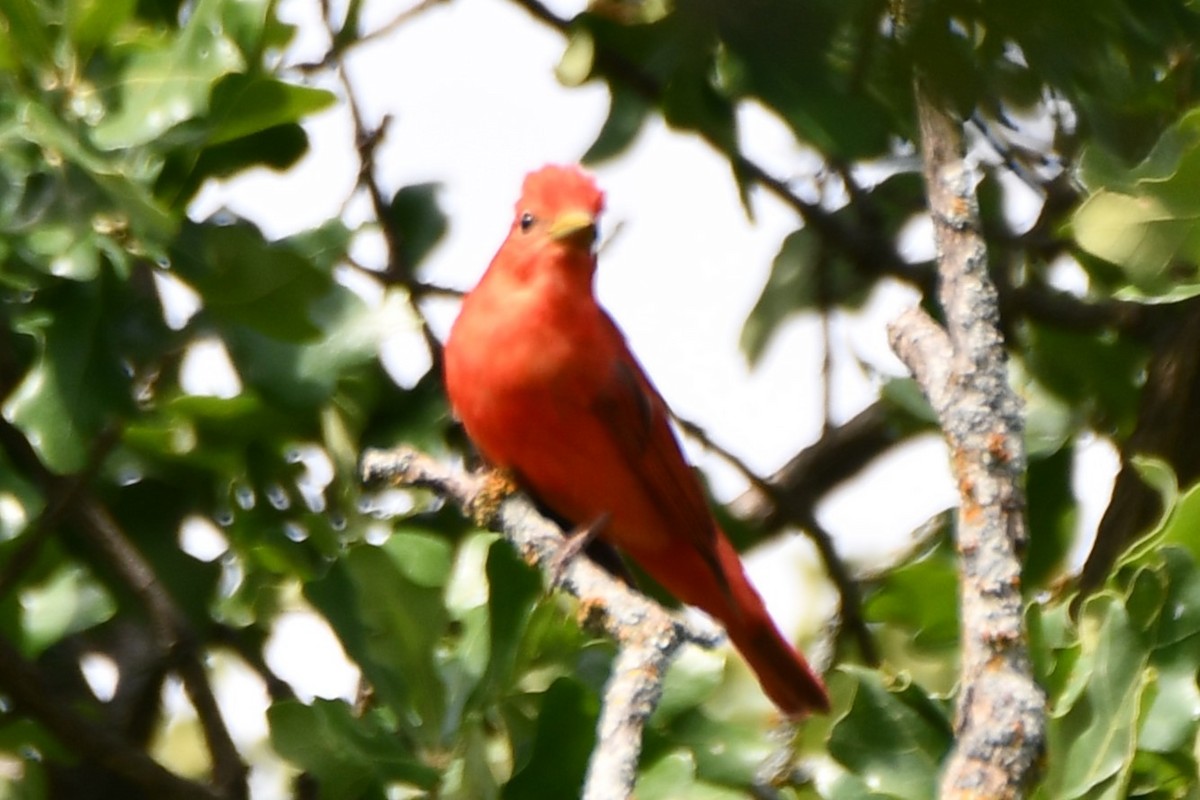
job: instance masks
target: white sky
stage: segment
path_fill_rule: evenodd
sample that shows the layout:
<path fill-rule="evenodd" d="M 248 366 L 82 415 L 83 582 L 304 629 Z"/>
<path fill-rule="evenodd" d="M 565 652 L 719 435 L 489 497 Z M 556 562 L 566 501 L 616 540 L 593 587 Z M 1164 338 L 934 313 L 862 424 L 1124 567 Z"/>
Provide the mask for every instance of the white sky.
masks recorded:
<path fill-rule="evenodd" d="M 820 435 L 820 333 L 816 319 L 800 317 L 784 325 L 758 367 L 751 372 L 737 346 L 740 328 L 760 291 L 779 243 L 798 224 L 795 214 L 761 191 L 754 194 L 755 223 L 747 221 L 725 163 L 697 138 L 651 123 L 626 155 L 595 170 L 609 202 L 601 232 L 621 231 L 602 255 L 597 290 L 669 404 L 759 471 L 767 474 Z M 591 143 L 607 111 L 607 90 L 600 84 L 564 89 L 553 75 L 565 41 L 506 0 L 454 0 L 425 12 L 391 35 L 354 51 L 348 66 L 369 120 L 395 116 L 379 158 L 385 190 L 430 180 L 445 184 L 441 199 L 450 220 L 450 235 L 433 253 L 422 273 L 429 281 L 465 289 L 473 285 L 502 241 L 523 175 L 546 162 L 575 162 Z M 876 559 L 905 542 L 911 530 L 955 501 L 941 442 L 931 437 L 901 448 L 823 502 L 818 514 L 849 555 Z M 274 237 L 302 230 L 334 217 L 351 190 L 357 165 L 347 110 L 339 106 L 308 123 L 312 150 L 299 167 L 283 175 L 260 170 L 204 191 L 193 206 L 193 216 L 202 217 L 223 206 L 257 221 Z M 833 418 L 842 422 L 876 399 L 878 381 L 858 364 L 893 375 L 904 371 L 886 345 L 886 323 L 915 302 L 915 292 L 885 283 L 861 313 L 836 318 L 834 328 Z M 816 571 L 805 563 L 809 546 L 800 536 L 749 557 L 751 571 L 785 631 L 802 628 Z M 761 109 L 749 108 L 741 118 L 744 149 L 777 174 L 796 178 L 802 192 L 813 165 L 780 123 Z M 1086 498 L 1080 529 L 1093 531 L 1108 496 L 1116 464 L 1111 449 L 1103 442 L 1084 447 L 1075 486 Z M 287 64 L 319 59 L 327 48 L 316 0 L 282 0 L 281 15 L 301 25 Z M 688 445 L 693 457 L 709 472 L 718 499 L 729 500 L 746 487 L 736 472 Z M 378 27 L 410 4 L 379 0 L 366 4 L 366 30 Z M 322 695 L 343 694 L 344 680 L 286 675 Z M 437 333 L 444 336 L 456 311 L 452 303 L 431 308 Z M 424 367 L 401 334 L 398 372 Z M 366 247 L 357 256 L 379 264 L 382 249 Z M 311 653 L 313 632 L 306 622 L 288 622 L 305 635 Z"/>

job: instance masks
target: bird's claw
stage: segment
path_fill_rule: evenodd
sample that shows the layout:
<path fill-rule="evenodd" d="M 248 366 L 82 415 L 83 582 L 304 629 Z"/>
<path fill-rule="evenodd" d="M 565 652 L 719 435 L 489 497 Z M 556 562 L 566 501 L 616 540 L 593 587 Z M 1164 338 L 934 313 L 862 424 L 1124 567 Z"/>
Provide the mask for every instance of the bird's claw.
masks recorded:
<path fill-rule="evenodd" d="M 612 515 L 605 512 L 586 525 L 578 526 L 565 534 L 564 539 L 558 549 L 548 560 L 547 569 L 552 589 L 562 585 L 568 567 L 608 525 Z"/>

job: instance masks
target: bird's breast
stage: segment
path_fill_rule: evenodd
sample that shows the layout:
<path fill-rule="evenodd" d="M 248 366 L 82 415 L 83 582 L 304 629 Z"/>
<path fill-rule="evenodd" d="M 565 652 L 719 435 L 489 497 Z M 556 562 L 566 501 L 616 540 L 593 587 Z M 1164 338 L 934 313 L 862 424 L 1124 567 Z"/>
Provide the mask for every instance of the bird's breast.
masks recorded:
<path fill-rule="evenodd" d="M 524 302 L 518 293 L 509 292 L 502 302 L 492 304 L 486 296 L 466 303 L 447 343 L 445 361 L 447 389 L 454 411 L 485 456 L 496 465 L 512 466 L 511 446 L 514 440 L 535 430 L 560 429 L 582 399 L 595 394 L 596 373 L 588 364 L 597 354 L 599 343 L 590 335 L 586 309 L 571 309 L 540 302 Z"/>

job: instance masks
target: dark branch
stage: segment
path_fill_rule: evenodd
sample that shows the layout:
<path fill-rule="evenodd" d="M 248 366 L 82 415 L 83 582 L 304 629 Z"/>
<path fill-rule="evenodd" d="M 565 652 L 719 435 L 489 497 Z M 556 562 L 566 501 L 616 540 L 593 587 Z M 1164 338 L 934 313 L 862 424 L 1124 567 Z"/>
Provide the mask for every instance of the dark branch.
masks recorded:
<path fill-rule="evenodd" d="M 1131 459 L 1138 454 L 1154 455 L 1170 464 L 1180 485 L 1187 486 L 1200 479 L 1200 413 L 1200 353 L 1195 345 L 1200 339 L 1200 300 L 1189 300 L 1159 313 L 1163 330 L 1156 337 L 1138 407 L 1136 427 L 1122 447 L 1122 466 L 1114 485 L 1111 499 L 1098 527 L 1095 542 L 1082 571 L 1080 585 L 1085 593 L 1093 591 L 1104 584 L 1118 555 L 1157 520 L 1162 510 L 1159 494 L 1144 482 Z"/>
<path fill-rule="evenodd" d="M 213 766 L 213 778 L 221 796 L 228 798 L 244 797 L 246 793 L 246 769 L 231 739 L 214 697 L 201 657 L 197 639 L 189 624 L 159 580 L 152 567 L 120 529 L 107 510 L 91 496 L 83 484 L 59 478 L 45 466 L 21 431 L 0 417 L 0 447 L 11 462 L 20 467 L 23 473 L 39 484 L 47 500 L 47 509 L 60 508 L 59 516 L 77 523 L 83 536 L 96 550 L 121 581 L 126 584 L 146 609 L 153 625 L 157 642 L 182 679 L 203 728 Z M 97 453 L 107 452 L 103 447 Z"/>
<path fill-rule="evenodd" d="M 768 531 L 775 531 L 788 524 L 802 524 L 803 519 L 811 516 L 817 502 L 832 489 L 857 474 L 871 462 L 892 447 L 920 432 L 916 426 L 897 424 L 887 402 L 878 400 L 844 424 L 828 428 L 819 440 L 803 450 L 780 469 L 765 479 L 773 493 L 767 494 L 754 485 L 730 504 L 730 510 L 741 518 Z M 787 498 L 786 508 L 778 502 L 779 498 Z M 799 514 L 799 519 L 786 510 Z"/>
<path fill-rule="evenodd" d="M 15 707 L 35 719 L 71 750 L 106 767 L 145 789 L 148 795 L 183 800 L 227 800 L 228 795 L 213 788 L 184 779 L 166 769 L 144 752 L 124 740 L 111 728 L 96 721 L 105 717 L 100 709 L 81 710 L 77 707 L 80 701 L 76 698 L 72 705 L 61 701 L 59 695 L 46 685 L 38 673 L 5 638 L 0 637 L 0 685 Z"/>

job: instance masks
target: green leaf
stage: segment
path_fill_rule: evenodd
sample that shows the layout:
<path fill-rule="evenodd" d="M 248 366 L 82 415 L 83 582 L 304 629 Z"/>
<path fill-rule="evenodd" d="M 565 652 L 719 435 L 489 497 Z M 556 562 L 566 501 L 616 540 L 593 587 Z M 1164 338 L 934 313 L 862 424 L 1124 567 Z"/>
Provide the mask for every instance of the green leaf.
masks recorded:
<path fill-rule="evenodd" d="M 502 539 L 494 541 L 488 551 L 486 566 L 488 593 L 490 655 L 482 685 L 483 690 L 498 698 L 510 690 L 520 646 L 533 610 L 542 593 L 542 582 L 538 572 L 522 561 L 508 542 Z"/>
<path fill-rule="evenodd" d="M 840 248 L 828 246 L 826 239 L 808 226 L 786 236 L 775 259 L 766 285 L 743 327 L 740 344 L 752 365 L 760 357 L 775 330 L 792 314 L 836 308 L 856 308 L 865 301 L 880 275 L 870 268 L 845 257 Z M 880 240 L 894 239 L 925 200 L 920 176 L 897 166 L 897 171 L 873 186 L 860 188 L 862 203 L 870 206 L 869 227 Z M 856 204 L 852 203 L 832 213 L 832 221 L 850 231 L 862 229 L 864 221 Z"/>
<path fill-rule="evenodd" d="M 1052 581 L 1062 570 L 1066 556 L 1075 539 L 1078 507 L 1071 483 L 1075 453 L 1073 447 L 1063 447 L 1047 457 L 1029 459 L 1026 493 L 1029 528 L 1029 542 L 1022 571 L 1022 585 L 1026 590 Z"/>
<path fill-rule="evenodd" d="M 1162 613 L 1156 643 L 1160 646 L 1173 646 L 1200 634 L 1200 572 L 1197 568 L 1197 559 L 1193 550 L 1167 544 L 1160 551 L 1168 583 L 1168 592 L 1163 602 Z M 1193 537 L 1196 529 L 1192 528 Z"/>
<path fill-rule="evenodd" d="M 289 340 L 312 339 L 321 332 L 311 317 L 313 303 L 332 289 L 333 283 L 330 272 L 315 265 L 284 242 L 268 243 L 255 226 L 244 221 L 229 225 L 187 223 L 172 251 L 172 268 L 204 297 L 205 310 L 223 321 L 247 326 L 274 338 Z"/>
<path fill-rule="evenodd" d="M 937 414 L 932 408 L 920 385 L 913 378 L 892 378 L 885 382 L 881 390 L 881 399 L 885 400 L 903 415 L 932 429 L 936 429 L 938 424 Z"/>
<path fill-rule="evenodd" d="M 403 265 L 410 270 L 418 267 L 428 254 L 444 237 L 448 229 L 448 222 L 437 201 L 437 194 L 441 186 L 435 183 L 404 186 L 394 195 L 388 209 L 389 220 L 400 236 L 400 257 Z"/>
<path fill-rule="evenodd" d="M 816 271 L 821 268 L 818 263 L 820 241 L 808 228 L 801 228 L 787 236 L 774 260 L 766 285 L 745 323 L 741 334 L 740 345 L 750 363 L 755 364 L 764 352 L 771 336 L 783 321 L 794 313 L 813 307 L 816 303 Z"/>
<path fill-rule="evenodd" d="M 442 536 L 436 534 L 410 530 L 399 530 L 394 532 L 381 547 L 390 556 L 398 569 L 416 585 L 433 589 L 439 589 L 445 586 L 449 578 L 452 564 L 452 552 L 449 542 Z"/>
<path fill-rule="evenodd" d="M 1200 714 L 1200 692 L 1197 688 L 1196 678 L 1200 665 L 1200 636 L 1195 635 L 1154 653 L 1153 660 L 1156 678 L 1151 701 L 1142 716 L 1138 732 L 1138 750 L 1170 754 L 1188 752 L 1196 739 Z"/>
<path fill-rule="evenodd" d="M 1146 360 L 1146 353 L 1141 347 L 1125 338 L 1080 333 L 1031 322 L 1026 326 L 1025 366 L 1037 383 L 1067 401 L 1074 414 L 1082 413 L 1092 426 L 1100 430 L 1116 430 L 1122 436 L 1131 431 L 1135 422 Z"/>
<path fill-rule="evenodd" d="M 505 786 L 501 796 L 506 800 L 540 800 L 544 798 L 578 796 L 590 755 L 595 742 L 595 726 L 598 715 L 598 700 L 575 680 L 563 678 L 554 681 L 541 697 L 540 709 L 536 716 L 537 730 L 530 759 Z"/>
<path fill-rule="evenodd" d="M 176 37 L 160 39 L 151 43 L 143 42 L 124 70 L 119 91 L 121 100 L 119 110 L 110 114 L 93 129 L 93 140 L 101 149 L 116 149 L 147 144 L 178 124 L 204 114 L 208 109 L 213 84 L 222 76 L 240 69 L 245 65 L 235 44 L 226 34 L 221 16 L 222 0 L 198 0 L 185 26 Z"/>
<path fill-rule="evenodd" d="M 937 780 L 942 760 L 953 741 L 949 722 L 916 686 L 890 690 L 875 671 L 847 666 L 841 669 L 857 681 L 854 697 L 846 714 L 835 723 L 829 738 L 829 753 L 874 792 L 909 800 L 923 800 L 937 795 Z"/>
<path fill-rule="evenodd" d="M 26 621 L 24 627 L 25 636 L 24 649 L 28 655 L 34 656 L 69 634 L 87 629 L 110 618 L 117 610 L 112 598 L 91 576 L 78 567 L 67 564 L 54 573 L 49 580 L 38 586 L 29 588 L 22 592 L 21 605 Z"/>
<path fill-rule="evenodd" d="M 1170 464 L 1157 457 L 1137 453 L 1130 460 L 1142 481 L 1159 495 L 1162 511 L 1156 525 L 1138 539 L 1117 559 L 1115 572 L 1124 566 L 1156 561 L 1158 551 L 1170 527 L 1174 535 L 1182 534 L 1182 540 L 1187 547 L 1188 531 L 1170 526 L 1180 499 L 1176 475 Z M 1182 519 L 1188 520 L 1193 516 L 1195 499 L 1190 501 Z"/>
<path fill-rule="evenodd" d="M 792 232 L 784 240 L 774 260 L 766 285 L 743 327 L 740 344 L 750 363 L 755 364 L 763 353 L 772 335 L 784 321 L 794 314 L 806 311 L 818 311 L 839 306 L 857 306 L 865 299 L 875 277 L 864 275 L 850 262 L 826 250 L 821 238 L 808 227 Z"/>
<path fill-rule="evenodd" d="M 192 512 L 199 500 L 192 485 L 177 485 L 174 481 L 146 477 L 121 488 L 109 501 L 109 509 L 119 526 L 162 581 L 177 606 L 195 627 L 207 622 L 215 599 L 219 593 L 223 566 L 218 562 L 202 562 L 185 553 L 178 545 L 178 533 L 185 516 Z M 137 607 L 142 600 L 124 581 L 108 578 L 105 585 L 116 597 L 121 608 Z M 108 572 L 97 567 L 97 577 L 104 579 Z"/>
<path fill-rule="evenodd" d="M 943 650 L 958 643 L 959 629 L 957 609 L 958 578 L 953 550 L 943 536 L 936 545 L 916 558 L 888 572 L 865 593 L 863 611 L 867 620 L 903 629 L 918 647 L 927 651 Z"/>
<path fill-rule="evenodd" d="M 383 796 L 383 789 L 388 783 L 401 782 L 425 789 L 433 789 L 439 782 L 439 771 L 426 765 L 404 745 L 404 739 L 382 726 L 373 716 L 355 717 L 347 704 L 341 701 L 316 699 L 310 706 L 294 701 L 276 702 L 268 710 L 271 743 L 276 752 L 317 779 L 321 798 L 345 800 L 369 796 Z"/>
<path fill-rule="evenodd" d="M 1143 639 L 1131 624 L 1130 617 L 1121 599 L 1107 593 L 1090 597 L 1081 611 L 1080 631 L 1081 653 L 1071 679 L 1051 710 L 1052 718 L 1049 733 L 1049 748 L 1056 756 L 1051 762 L 1046 784 L 1055 797 L 1064 799 L 1097 796 L 1097 792 L 1119 790 L 1128 779 L 1136 744 L 1137 724 L 1149 678 L 1146 670 L 1149 654 Z"/>
<path fill-rule="evenodd" d="M 1077 410 L 1055 393 L 1050 391 L 1037 380 L 1025 375 L 1021 363 L 1017 362 L 1010 367 L 1010 381 L 1019 395 L 1024 407 L 1025 428 L 1024 437 L 1027 455 L 1031 459 L 1045 458 L 1055 453 L 1077 433 L 1079 426 Z"/>
<path fill-rule="evenodd" d="M 80 221 L 78 207 L 72 208 L 72 223 L 84 222 L 90 230 L 100 222 L 101 213 L 116 220 L 123 221 L 141 238 L 135 245 L 149 255 L 155 257 L 165 249 L 166 240 L 175 232 L 176 222 L 153 196 L 149 186 L 156 164 L 154 159 L 122 160 L 117 156 L 100 154 L 87 144 L 78 132 L 44 105 L 30 102 L 21 104 L 18 116 L 20 122 L 19 131 L 22 138 L 68 161 L 78 167 L 89 182 L 101 191 L 108 201 L 108 206 L 91 211 L 97 218 Z"/>
<path fill-rule="evenodd" d="M 701 710 L 693 708 L 692 712 L 673 719 L 669 727 L 663 733 L 669 745 L 682 745 L 688 749 L 696 778 L 714 784 L 747 788 L 753 786 L 762 767 L 780 746 L 760 724 L 742 723 L 709 717 Z"/>
<path fill-rule="evenodd" d="M 44 291 L 36 309 L 21 319 L 15 327 L 36 340 L 38 352 L 36 361 L 4 404 L 3 414 L 22 431 L 48 467 L 61 474 L 75 471 L 83 467 L 90 444 L 105 425 L 131 405 L 128 389 L 129 380 L 109 339 L 111 321 L 104 319 L 99 285 L 63 283 L 53 291 Z"/>
<path fill-rule="evenodd" d="M 434 657 L 438 644 L 445 632 L 447 617 L 439 588 L 420 586 L 407 577 L 396 565 L 395 556 L 382 548 L 357 545 L 338 561 L 325 577 L 305 584 L 305 596 L 326 616 L 350 656 L 358 664 L 380 698 L 414 734 L 429 742 L 437 739 L 442 718 L 445 691 Z"/>
<path fill-rule="evenodd" d="M 225 340 L 241 377 L 269 400 L 285 408 L 302 409 L 323 406 L 341 389 L 346 389 L 351 378 L 370 374 L 370 369 L 378 369 L 378 353 L 384 340 L 402 330 L 415 330 L 417 325 L 403 289 L 389 290 L 379 305 L 368 308 L 363 300 L 348 289 L 335 284 L 325 296 L 314 300 L 310 306 L 311 324 L 320 335 L 308 341 L 283 341 L 255 330 L 232 326 L 225 331 Z M 421 398 L 420 393 L 408 392 L 403 395 L 404 405 L 397 401 L 396 413 L 403 418 Z M 435 413 L 443 417 L 443 405 L 437 405 Z M 248 314 L 265 310 L 246 309 Z M 338 397 L 340 403 L 349 398 Z"/>
<path fill-rule="evenodd" d="M 1113 192 L 1100 192 L 1088 198 L 1075 214 L 1073 229 L 1076 240 L 1085 251 L 1122 267 L 1131 285 L 1117 295 L 1120 299 L 1165 302 L 1177 302 L 1200 294 L 1200 278 L 1195 263 L 1200 257 L 1200 227 L 1196 226 L 1200 209 L 1184 211 L 1167 206 L 1160 198 L 1153 195 L 1132 196 Z"/>
<path fill-rule="evenodd" d="M 7 42 L 13 67 L 19 65 L 27 69 L 50 67 L 54 56 L 52 44 L 48 34 L 50 29 L 43 15 L 43 5 L 33 0 L 7 0 L 0 8 L 6 24 L 0 26 L 0 33 Z"/>
<path fill-rule="evenodd" d="M 68 32 L 84 62 L 92 51 L 110 41 L 116 32 L 130 17 L 136 7 L 136 0 L 71 0 L 67 3 L 66 16 Z"/>
<path fill-rule="evenodd" d="M 608 115 L 596 138 L 581 159 L 585 164 L 596 165 L 615 157 L 629 148 L 643 127 L 652 107 L 640 94 L 614 83 L 610 88 L 611 101 Z"/>
<path fill-rule="evenodd" d="M 746 796 L 744 792 L 708 784 L 698 780 L 695 773 L 695 764 L 692 754 L 686 751 L 676 751 L 667 754 L 642 769 L 635 786 L 635 796 L 641 800 L 672 800 L 685 797 L 691 800 L 742 800 Z"/>
<path fill-rule="evenodd" d="M 208 144 L 217 145 L 290 123 L 295 123 L 331 106 L 335 101 L 335 96 L 329 91 L 291 84 L 269 77 L 230 74 L 220 79 L 213 89 L 210 112 L 205 119 L 209 129 Z"/>
<path fill-rule="evenodd" d="M 722 45 L 722 60 L 738 62 L 736 67 L 725 66 L 724 72 L 737 74 L 728 91 L 755 97 L 785 120 L 800 142 L 845 161 L 882 155 L 886 149 L 890 119 L 880 99 L 879 85 L 863 86 L 860 68 L 868 63 L 847 50 L 863 46 L 857 41 L 844 41 L 844 36 L 859 38 L 855 17 L 859 3 L 794 3 L 787 0 L 766 0 L 758 4 L 753 15 L 733 6 L 677 5 L 678 13 L 701 17 L 714 16 Z M 882 72 L 909 70 L 881 57 L 889 51 L 881 36 L 871 54 Z"/>
<path fill-rule="evenodd" d="M 1071 223 L 1075 239 L 1084 250 L 1122 268 L 1129 285 L 1118 294 L 1121 298 L 1153 302 L 1177 301 L 1200 294 L 1200 201 L 1193 190 L 1200 178 L 1200 109 L 1186 112 L 1175 125 L 1164 132 L 1155 147 L 1142 163 L 1123 174 L 1102 158 L 1093 158 L 1083 172 L 1093 182 L 1102 181 L 1106 186 L 1096 189 L 1078 208 Z"/>
<path fill-rule="evenodd" d="M 493 769 L 489 747 L 493 743 L 478 717 L 467 717 L 457 735 L 456 757 L 443 776 L 438 797 L 447 800 L 494 800 L 499 797 L 500 791 Z"/>
<path fill-rule="evenodd" d="M 1033 602 L 1027 607 L 1025 621 L 1031 644 L 1030 649 L 1036 679 L 1054 704 L 1064 695 L 1075 674 L 1074 668 L 1079 658 L 1080 648 L 1074 619 L 1071 613 L 1070 598 L 1060 598 L 1058 602 L 1053 604 Z"/>
<path fill-rule="evenodd" d="M 1166 519 L 1161 538 L 1161 545 L 1174 545 L 1187 549 L 1193 560 L 1200 561 L 1200 538 L 1197 534 L 1200 529 L 1200 483 L 1196 483 L 1178 496 L 1178 500 L 1169 506 L 1165 506 L 1170 512 Z"/>
<path fill-rule="evenodd" d="M 653 720 L 661 724 L 697 707 L 712 695 L 724 680 L 726 660 L 718 651 L 702 649 L 698 647 L 685 647 L 671 663 L 665 676 L 663 695 L 654 713 Z"/>

